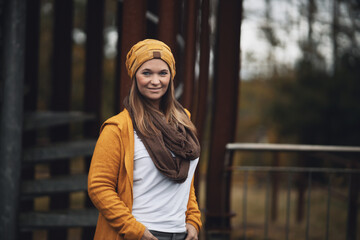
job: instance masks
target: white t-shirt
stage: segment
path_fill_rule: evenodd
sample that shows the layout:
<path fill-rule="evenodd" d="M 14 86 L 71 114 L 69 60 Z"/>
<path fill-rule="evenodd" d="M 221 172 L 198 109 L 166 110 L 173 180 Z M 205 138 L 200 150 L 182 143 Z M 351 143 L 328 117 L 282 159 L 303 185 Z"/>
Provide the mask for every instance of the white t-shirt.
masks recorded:
<path fill-rule="evenodd" d="M 151 158 L 141 140 L 134 131 L 135 146 L 134 157 L 133 202 L 132 213 L 135 218 L 150 230 L 174 233 L 186 231 L 185 222 L 185 214 L 187 207 L 192 179 L 199 159 L 190 161 L 190 165 L 187 179 L 182 183 L 177 183 L 171 180 L 160 172 L 153 163 Z"/>

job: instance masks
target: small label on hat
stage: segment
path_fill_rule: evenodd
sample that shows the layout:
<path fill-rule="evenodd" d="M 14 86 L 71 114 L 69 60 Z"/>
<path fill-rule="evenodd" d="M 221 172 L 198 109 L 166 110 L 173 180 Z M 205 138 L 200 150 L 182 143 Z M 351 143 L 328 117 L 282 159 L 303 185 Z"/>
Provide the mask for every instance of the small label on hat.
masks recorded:
<path fill-rule="evenodd" d="M 161 59 L 161 53 L 158 51 L 153 51 L 153 57 L 156 58 Z"/>

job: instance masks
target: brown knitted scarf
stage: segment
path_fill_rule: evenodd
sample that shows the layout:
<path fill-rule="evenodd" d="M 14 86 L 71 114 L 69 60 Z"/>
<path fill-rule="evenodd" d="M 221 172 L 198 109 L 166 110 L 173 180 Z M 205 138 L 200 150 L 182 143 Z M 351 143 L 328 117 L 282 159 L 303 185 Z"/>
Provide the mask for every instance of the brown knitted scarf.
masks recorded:
<path fill-rule="evenodd" d="M 160 134 L 154 134 L 150 137 L 143 135 L 138 129 L 134 120 L 133 112 L 125 99 L 124 103 L 126 108 L 131 116 L 134 128 L 137 134 L 144 144 L 154 164 L 161 173 L 172 180 L 178 183 L 182 183 L 186 180 L 191 160 L 198 158 L 200 154 L 200 146 L 197 137 L 187 128 L 181 125 L 176 130 L 174 127 L 167 123 L 163 115 L 154 111 L 150 114 L 151 120 L 155 127 L 159 130 Z"/>

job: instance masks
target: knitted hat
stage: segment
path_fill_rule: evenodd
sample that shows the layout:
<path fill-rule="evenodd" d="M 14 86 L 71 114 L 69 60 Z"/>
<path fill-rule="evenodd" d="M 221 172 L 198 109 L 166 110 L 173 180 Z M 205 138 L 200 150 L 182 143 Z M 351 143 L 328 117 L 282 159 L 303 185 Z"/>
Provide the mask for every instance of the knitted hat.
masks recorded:
<path fill-rule="evenodd" d="M 172 53 L 170 48 L 164 43 L 158 40 L 152 39 L 146 39 L 139 42 L 134 45 L 130 50 L 127 55 L 126 60 L 126 67 L 129 75 L 132 80 L 136 72 L 141 65 L 145 62 L 152 59 L 160 59 L 166 62 L 169 67 L 171 73 L 171 77 L 173 80 L 176 73 L 175 64 L 175 60 Z"/>

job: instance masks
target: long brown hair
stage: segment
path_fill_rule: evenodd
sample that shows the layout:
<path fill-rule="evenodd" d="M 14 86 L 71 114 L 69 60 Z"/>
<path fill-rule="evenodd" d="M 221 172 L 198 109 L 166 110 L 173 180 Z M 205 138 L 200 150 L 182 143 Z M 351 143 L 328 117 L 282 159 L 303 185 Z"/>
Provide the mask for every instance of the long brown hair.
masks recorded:
<path fill-rule="evenodd" d="M 194 125 L 179 102 L 175 98 L 175 92 L 173 80 L 171 78 L 166 93 L 162 96 L 159 110 L 152 106 L 152 105 L 138 90 L 136 78 L 134 76 L 128 97 L 128 104 L 131 109 L 133 113 L 135 123 L 138 129 L 143 135 L 147 136 L 151 136 L 151 134 L 158 133 L 159 131 L 152 123 L 151 118 L 151 114 L 156 113 L 163 114 L 165 118 L 168 123 L 176 128 L 180 125 L 182 125 L 187 128 L 195 134 L 196 134 L 196 129 Z"/>

